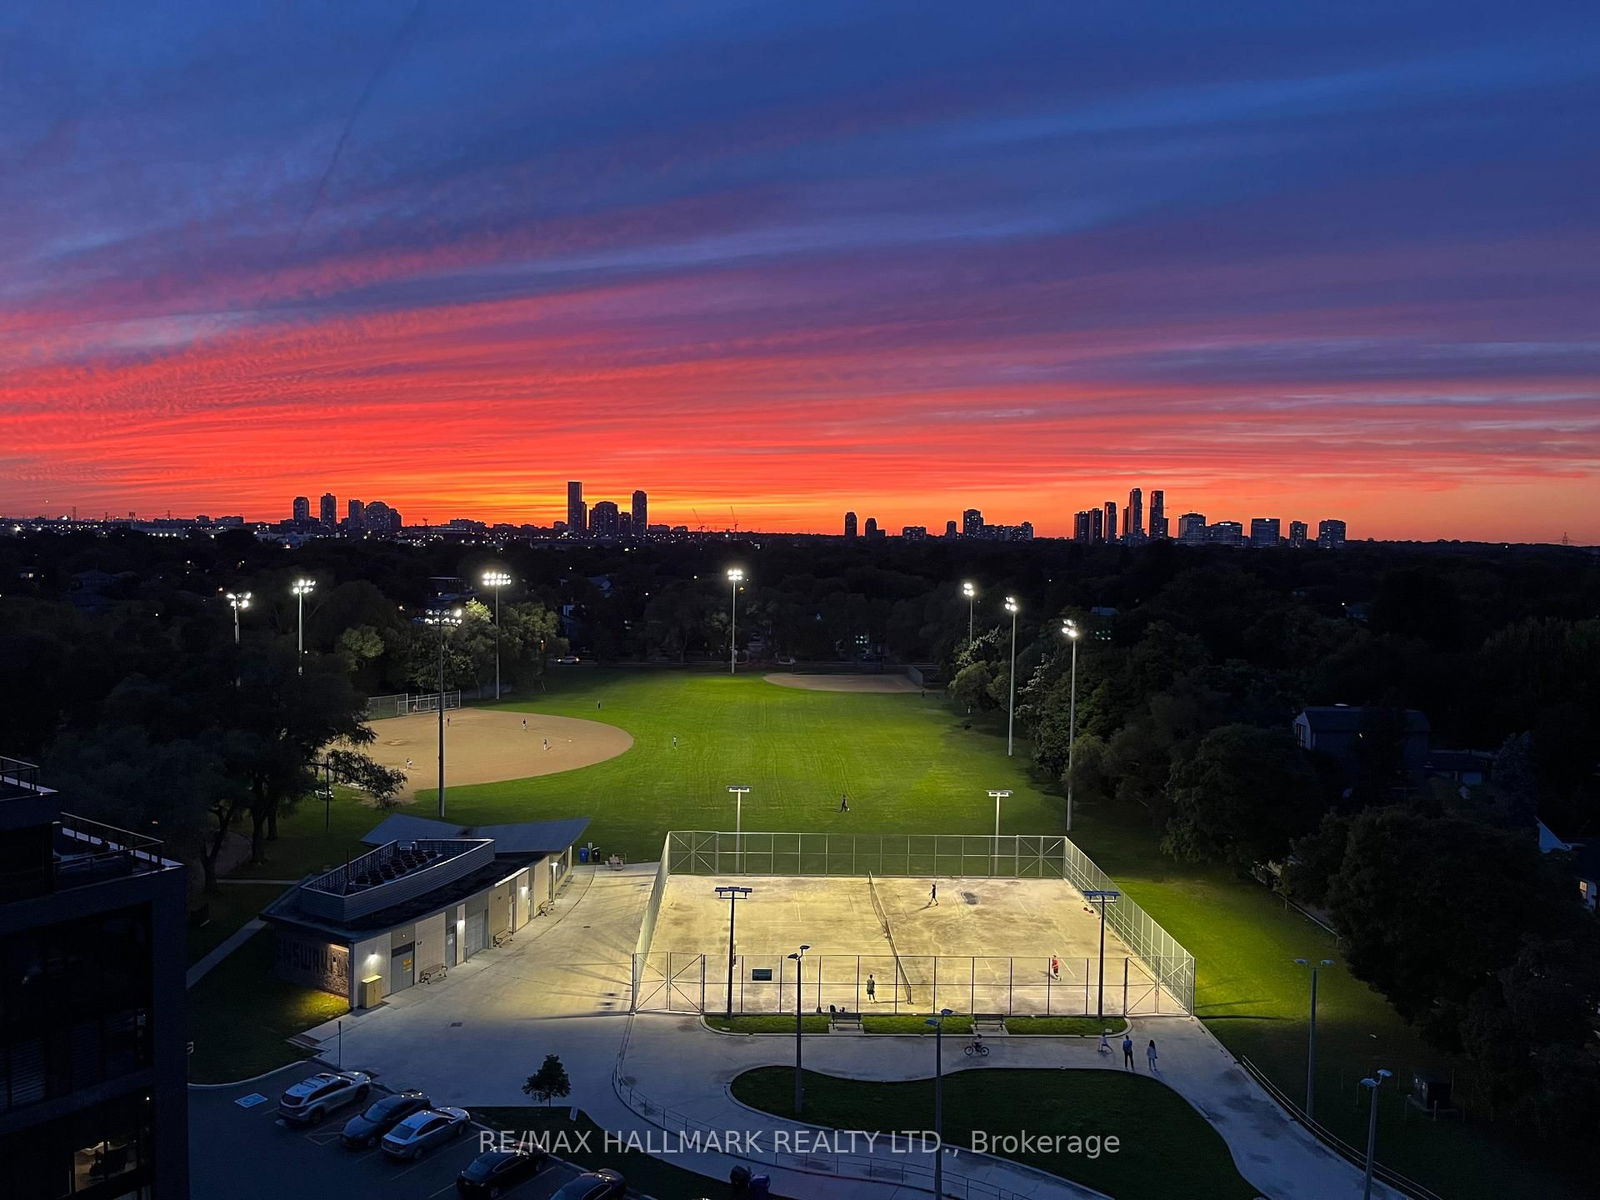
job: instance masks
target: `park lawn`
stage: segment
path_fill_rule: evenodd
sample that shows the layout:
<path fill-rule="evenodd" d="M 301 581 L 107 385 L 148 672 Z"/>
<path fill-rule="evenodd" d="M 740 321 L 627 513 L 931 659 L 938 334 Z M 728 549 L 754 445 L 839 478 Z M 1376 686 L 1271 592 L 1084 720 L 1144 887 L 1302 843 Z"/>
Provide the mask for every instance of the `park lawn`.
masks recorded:
<path fill-rule="evenodd" d="M 348 1011 L 343 999 L 281 980 L 273 974 L 274 943 L 271 929 L 259 930 L 190 989 L 190 1037 L 194 1044 L 189 1076 L 192 1083 L 216 1083 L 246 1079 L 307 1057 L 306 1053 L 288 1044 L 286 1039 Z"/>
<path fill-rule="evenodd" d="M 703 1020 L 709 1028 L 724 1032 L 750 1034 L 785 1034 L 793 1037 L 795 1031 L 795 1021 L 792 1016 L 776 1015 L 736 1015 L 732 1017 L 706 1015 Z M 826 1016 L 807 1015 L 802 1017 L 802 1029 L 804 1033 L 828 1034 L 831 1020 Z"/>
<path fill-rule="evenodd" d="M 970 1069 L 946 1075 L 943 1084 L 943 1135 L 947 1143 L 969 1147 L 974 1129 L 992 1135 L 1019 1134 L 1117 1137 L 1120 1149 L 1094 1157 L 1058 1150 L 1004 1155 L 1021 1163 L 1085 1185 L 1121 1200 L 1252 1200 L 1259 1192 L 1240 1176 L 1220 1135 L 1175 1091 L 1148 1077 L 1101 1070 Z M 933 1080 L 885 1083 L 851 1080 L 807 1071 L 804 1076 L 805 1121 L 834 1128 L 874 1132 L 933 1129 Z M 747 1105 L 784 1117 L 793 1116 L 793 1070 L 786 1067 L 765 1067 L 743 1073 L 732 1081 L 732 1095 Z"/>
<path fill-rule="evenodd" d="M 699 1200 L 713 1194 L 724 1194 L 727 1184 L 677 1166 L 633 1148 L 606 1149 L 606 1134 L 585 1112 L 565 1106 L 512 1106 L 474 1108 L 472 1116 L 492 1128 L 519 1137 L 526 1135 L 533 1144 L 549 1144 L 559 1157 L 589 1170 L 608 1167 L 621 1172 L 632 1191 L 662 1200 Z M 653 1138 L 657 1145 L 668 1135 L 657 1129 Z M 754 1172 L 759 1174 L 762 1168 L 753 1165 Z"/>
<path fill-rule="evenodd" d="M 203 926 L 190 926 L 187 932 L 187 961 L 192 966 L 258 914 L 267 904 L 284 890 L 282 886 L 273 884 L 229 883 L 220 887 L 218 894 L 207 898 L 208 922 Z"/>
<path fill-rule="evenodd" d="M 911 1034 L 932 1036 L 935 1030 L 927 1024 L 929 1018 L 920 1015 L 908 1014 L 891 1016 L 863 1016 L 862 1021 L 863 1032 L 870 1034 Z M 972 1016 L 957 1014 L 944 1019 L 943 1028 L 946 1035 L 969 1035 L 972 1029 Z"/>
<path fill-rule="evenodd" d="M 1128 1028 L 1128 1021 L 1120 1016 L 1100 1018 L 1090 1016 L 1076 1017 L 1023 1017 L 1009 1017 L 1004 1021 L 1007 1033 L 1013 1035 L 1047 1035 L 1098 1036 L 1103 1032 L 1111 1034 L 1121 1034 Z"/>

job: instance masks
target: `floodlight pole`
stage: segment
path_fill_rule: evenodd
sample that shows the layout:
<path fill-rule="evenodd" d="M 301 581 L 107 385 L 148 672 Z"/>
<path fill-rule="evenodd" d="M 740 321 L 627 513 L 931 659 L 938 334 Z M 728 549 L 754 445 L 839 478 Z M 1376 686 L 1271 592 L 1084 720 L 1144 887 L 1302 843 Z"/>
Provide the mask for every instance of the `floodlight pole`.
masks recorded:
<path fill-rule="evenodd" d="M 1068 638 L 1071 644 L 1070 698 L 1069 705 L 1069 741 L 1067 775 L 1066 816 L 1066 832 L 1072 832 L 1073 816 L 1073 780 L 1076 710 L 1076 668 L 1078 643 L 1080 632 L 1074 621 L 1069 619 L 1064 622 L 1063 632 Z"/>
<path fill-rule="evenodd" d="M 728 785 L 726 790 L 736 796 L 736 836 L 735 849 L 737 869 L 738 873 L 743 873 L 742 848 L 742 797 L 752 789 L 747 785 Z"/>
<path fill-rule="evenodd" d="M 297 676 L 303 676 L 304 636 L 304 597 L 313 590 L 315 585 L 313 580 L 302 578 L 295 581 L 291 589 L 297 600 Z"/>
<path fill-rule="evenodd" d="M 796 962 L 796 1059 L 794 1079 L 794 1110 L 797 1118 L 802 1112 L 804 1095 L 802 1065 L 803 1029 L 803 964 L 805 952 L 811 948 L 809 944 L 802 944 L 797 952 L 786 956 Z"/>
<path fill-rule="evenodd" d="M 1004 609 L 1011 615 L 1011 648 L 1009 681 L 1007 751 L 1008 757 L 1014 754 L 1013 732 L 1014 727 L 1016 650 L 1016 625 L 1019 606 L 1013 597 L 1007 596 Z"/>
<path fill-rule="evenodd" d="M 1392 1073 L 1385 1069 L 1379 1069 L 1373 1077 L 1364 1078 L 1359 1082 L 1370 1091 L 1369 1124 L 1364 1179 L 1363 1200 L 1371 1200 L 1374 1169 L 1378 1091 L 1384 1081 L 1391 1077 Z"/>
<path fill-rule="evenodd" d="M 976 586 L 970 582 L 964 582 L 962 586 L 963 593 L 969 602 L 969 625 L 968 644 L 969 652 L 974 640 L 974 622 L 975 600 L 977 593 Z"/>
<path fill-rule="evenodd" d="M 1013 793 L 1011 789 L 1002 789 L 998 790 L 989 790 L 987 794 L 995 800 L 995 817 L 993 851 L 993 862 L 998 862 L 1000 832 L 1001 826 L 1001 803 L 1004 798 L 1009 798 Z"/>
<path fill-rule="evenodd" d="M 445 705 L 445 644 L 448 628 L 461 623 L 461 610 L 439 610 L 425 615 L 424 622 L 439 626 L 439 653 L 437 705 L 438 755 L 438 780 L 437 815 L 441 820 L 445 815 L 445 730 L 446 726 Z"/>
<path fill-rule="evenodd" d="M 943 1019 L 953 1015 L 951 1009 L 943 1008 L 937 1017 L 925 1018 L 925 1023 L 935 1029 L 936 1061 L 934 1111 L 935 1157 L 934 1166 L 934 1196 L 939 1200 L 943 1199 L 942 1174 L 942 1029 Z"/>
<path fill-rule="evenodd" d="M 1316 1065 L 1316 1027 L 1318 984 L 1318 976 L 1321 968 L 1334 965 L 1332 960 L 1322 960 L 1314 963 L 1306 959 L 1295 959 L 1296 964 L 1309 969 L 1311 978 L 1310 997 L 1310 1013 L 1308 1033 L 1308 1054 L 1306 1084 L 1305 1112 L 1308 1119 L 1314 1118 L 1315 1073 Z"/>
<path fill-rule="evenodd" d="M 1083 891 L 1085 899 L 1098 902 L 1100 906 L 1100 918 L 1099 963 L 1097 975 L 1097 1017 L 1103 1019 L 1104 1015 L 1104 978 L 1106 923 L 1106 907 L 1108 903 L 1117 901 L 1121 895 L 1119 891 L 1105 889 Z"/>
<path fill-rule="evenodd" d="M 735 966 L 735 914 L 737 901 L 748 898 L 754 889 L 747 886 L 717 886 L 715 891 L 719 897 L 725 895 L 730 904 L 729 929 L 729 942 L 725 1015 L 731 1021 L 733 1014 L 733 989 Z"/>
<path fill-rule="evenodd" d="M 730 568 L 727 573 L 727 577 L 730 583 L 731 593 L 730 628 L 730 675 L 736 674 L 736 644 L 737 594 L 739 584 L 744 580 L 744 573 L 742 569 L 736 568 Z"/>

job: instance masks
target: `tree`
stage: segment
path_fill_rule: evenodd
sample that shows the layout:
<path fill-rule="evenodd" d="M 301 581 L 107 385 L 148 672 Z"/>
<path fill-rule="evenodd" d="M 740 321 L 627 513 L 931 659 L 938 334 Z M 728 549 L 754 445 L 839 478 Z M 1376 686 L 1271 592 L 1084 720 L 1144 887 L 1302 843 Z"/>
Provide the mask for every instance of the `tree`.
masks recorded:
<path fill-rule="evenodd" d="M 527 1078 L 521 1089 L 525 1095 L 542 1099 L 548 1105 L 553 1098 L 564 1098 L 570 1094 L 571 1086 L 568 1074 L 559 1057 L 554 1054 L 547 1054 L 538 1072 Z"/>
<path fill-rule="evenodd" d="M 1286 856 L 1292 839 L 1309 832 L 1318 818 L 1317 792 L 1311 771 L 1287 732 L 1239 724 L 1220 727 L 1205 735 L 1192 757 L 1173 766 L 1168 789 L 1171 811 L 1162 845 L 1165 852 L 1179 858 L 1220 862 L 1239 870 Z"/>
<path fill-rule="evenodd" d="M 951 690 L 957 701 L 971 708 L 987 711 L 997 707 L 993 698 L 995 674 L 988 663 L 979 661 L 962 668 L 952 681 Z"/>

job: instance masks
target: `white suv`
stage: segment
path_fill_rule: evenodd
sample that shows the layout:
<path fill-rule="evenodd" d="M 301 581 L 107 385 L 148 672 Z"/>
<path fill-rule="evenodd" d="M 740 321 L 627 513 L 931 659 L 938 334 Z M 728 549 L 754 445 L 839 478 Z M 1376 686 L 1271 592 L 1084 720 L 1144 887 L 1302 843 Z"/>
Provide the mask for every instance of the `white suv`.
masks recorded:
<path fill-rule="evenodd" d="M 312 1124 L 338 1109 L 365 1101 L 371 1086 L 371 1079 L 366 1073 L 355 1071 L 325 1071 L 296 1083 L 284 1091 L 278 1105 L 279 1116 L 290 1122 Z"/>

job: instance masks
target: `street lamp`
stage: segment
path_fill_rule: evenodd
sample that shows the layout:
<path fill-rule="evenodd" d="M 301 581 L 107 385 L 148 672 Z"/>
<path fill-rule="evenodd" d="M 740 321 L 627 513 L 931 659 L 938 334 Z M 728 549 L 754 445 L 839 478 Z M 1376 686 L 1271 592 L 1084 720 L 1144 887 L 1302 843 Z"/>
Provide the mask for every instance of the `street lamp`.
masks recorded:
<path fill-rule="evenodd" d="M 234 641 L 236 646 L 240 644 L 240 611 L 250 607 L 251 593 L 246 591 L 239 593 L 227 593 L 226 598 L 233 611 L 234 635 Z"/>
<path fill-rule="evenodd" d="M 998 867 L 999 844 L 1001 821 L 1001 803 L 1004 798 L 1009 798 L 1013 793 L 1011 789 L 988 790 L 987 795 L 995 800 L 995 809 L 994 839 L 992 846 L 994 864 Z"/>
<path fill-rule="evenodd" d="M 1099 951 L 1097 1017 L 1103 1019 L 1104 1013 L 1104 975 L 1105 955 L 1106 905 L 1121 899 L 1122 892 L 1105 888 L 1104 890 L 1087 890 L 1081 893 L 1086 900 L 1099 902 L 1101 911 Z"/>
<path fill-rule="evenodd" d="M 951 1009 L 943 1008 L 937 1016 L 926 1018 L 925 1023 L 935 1029 L 936 1065 L 933 1131 L 935 1135 L 934 1196 L 942 1198 L 944 1194 L 942 1184 L 942 1021 L 953 1014 Z"/>
<path fill-rule="evenodd" d="M 1326 959 L 1313 963 L 1303 958 L 1298 958 L 1293 961 L 1298 965 L 1309 969 L 1311 981 L 1310 998 L 1310 1018 L 1308 1038 L 1308 1061 L 1307 1066 L 1305 1112 L 1308 1120 L 1314 1117 L 1314 1096 L 1316 1053 L 1316 1025 L 1318 982 L 1318 973 L 1321 968 L 1334 966 L 1334 961 Z"/>
<path fill-rule="evenodd" d="M 746 886 L 717 886 L 714 890 L 719 898 L 726 898 L 730 903 L 729 924 L 729 942 L 727 980 L 727 992 L 725 1012 L 726 1017 L 731 1020 L 733 1013 L 733 989 L 735 962 L 735 917 L 736 903 L 749 897 L 754 888 Z"/>
<path fill-rule="evenodd" d="M 1071 647 L 1071 658 L 1069 716 L 1069 757 L 1067 773 L 1066 832 L 1070 833 L 1072 829 L 1073 811 L 1073 775 L 1075 732 L 1076 692 L 1076 671 L 1077 649 L 1080 631 L 1075 622 L 1070 619 L 1064 619 L 1062 632 L 1069 640 Z"/>
<path fill-rule="evenodd" d="M 447 609 L 429 610 L 423 617 L 423 622 L 439 628 L 438 707 L 438 782 L 437 815 L 442 819 L 445 814 L 445 644 L 448 630 L 462 624 L 462 609 Z"/>
<path fill-rule="evenodd" d="M 740 585 L 745 579 L 744 570 L 737 568 L 729 568 L 726 574 L 731 586 L 730 646 L 730 675 L 736 674 L 736 637 L 737 593 Z"/>
<path fill-rule="evenodd" d="M 1371 1200 L 1375 1159 L 1375 1149 L 1378 1091 L 1384 1081 L 1392 1077 L 1392 1073 L 1385 1069 L 1379 1069 L 1373 1077 L 1364 1078 L 1359 1082 L 1370 1091 L 1369 1123 L 1363 1196 L 1363 1200 Z"/>
<path fill-rule="evenodd" d="M 501 638 L 500 613 L 500 589 L 512 582 L 510 574 L 500 571 L 489 571 L 483 575 L 483 584 L 493 590 L 495 599 L 494 612 L 495 634 L 495 700 L 499 701 L 501 696 L 500 642 Z"/>
<path fill-rule="evenodd" d="M 315 580 L 301 578 L 294 581 L 290 589 L 297 601 L 297 675 L 303 675 L 304 635 L 304 598 L 314 590 Z"/>
<path fill-rule="evenodd" d="M 808 944 L 802 944 L 796 953 L 789 954 L 787 958 L 796 962 L 796 1062 L 794 1080 L 794 1107 L 796 1118 L 801 1114 L 803 1103 L 802 1054 L 803 1036 L 803 964 L 805 952 L 812 947 Z"/>
<path fill-rule="evenodd" d="M 744 795 L 749 793 L 752 789 L 747 785 L 728 785 L 726 789 L 730 794 L 734 794 L 736 798 L 736 829 L 735 852 L 738 872 L 742 873 L 743 868 L 742 859 L 742 800 Z"/>
<path fill-rule="evenodd" d="M 1008 715 L 1008 727 L 1007 750 L 1008 756 L 1013 756 L 1013 742 L 1015 695 L 1016 639 L 1016 621 L 1020 607 L 1014 597 L 1007 596 L 1005 602 L 1005 611 L 1011 615 L 1011 646 Z"/>
<path fill-rule="evenodd" d="M 962 592 L 969 602 L 969 635 L 968 642 L 969 650 L 974 640 L 974 611 L 975 599 L 978 593 L 975 585 L 971 582 L 962 582 Z"/>

